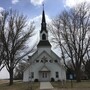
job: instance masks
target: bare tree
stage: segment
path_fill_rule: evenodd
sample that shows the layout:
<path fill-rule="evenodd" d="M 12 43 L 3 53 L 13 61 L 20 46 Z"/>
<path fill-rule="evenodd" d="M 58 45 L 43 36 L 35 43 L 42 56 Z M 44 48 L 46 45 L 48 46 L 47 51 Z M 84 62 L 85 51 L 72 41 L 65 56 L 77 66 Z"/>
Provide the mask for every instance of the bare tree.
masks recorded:
<path fill-rule="evenodd" d="M 32 22 L 29 26 L 30 27 L 26 27 L 28 26 L 27 18 L 24 16 L 15 11 L 11 10 L 6 12 L 5 10 L 3 13 L 1 13 L 3 17 L 1 20 L 0 31 L 0 38 L 2 46 L 3 54 L 2 52 L 3 59 L 5 63 L 5 65 L 10 75 L 10 83 L 8 84 L 12 85 L 13 83 L 13 71 L 16 66 L 20 60 L 24 58 L 26 55 L 30 53 L 32 49 L 28 50 L 26 49 L 28 48 L 26 44 L 29 39 L 33 34 L 33 31 L 35 28 Z"/>
<path fill-rule="evenodd" d="M 0 39 L 0 72 L 5 65 L 5 63 L 3 59 L 3 46 L 1 42 L 1 37 Z M 2 10 L 0 13 L 0 29 L 1 31 L 1 24 L 2 22 L 1 23 L 3 16 L 1 14 L 2 13 L 4 12 Z M 1 32 L 0 35 L 1 36 Z"/>
<path fill-rule="evenodd" d="M 63 60 L 66 67 L 69 68 L 66 62 L 69 60 L 71 61 L 73 68 L 76 74 L 76 78 L 77 82 L 80 82 L 81 80 L 81 72 L 80 74 L 81 65 L 85 62 L 85 58 L 87 55 L 86 56 L 89 46 L 90 48 L 90 34 L 89 36 L 90 32 L 90 7 L 86 4 L 88 3 L 83 3 L 78 5 L 76 5 L 78 6 L 71 9 L 68 11 L 64 11 L 53 20 L 53 26 L 50 25 L 49 28 L 53 36 L 52 40 L 51 41 L 57 44 L 59 47 L 61 51 L 62 56 L 61 57 Z"/>
<path fill-rule="evenodd" d="M 5 61 L 3 59 L 3 54 L 2 45 L 0 45 L 0 72 L 2 70 L 5 65 Z"/>
<path fill-rule="evenodd" d="M 23 73 L 25 69 L 29 66 L 30 66 L 30 63 L 28 59 L 23 59 L 25 60 L 21 60 L 17 65 L 15 68 L 14 77 L 14 79 L 23 79 Z"/>

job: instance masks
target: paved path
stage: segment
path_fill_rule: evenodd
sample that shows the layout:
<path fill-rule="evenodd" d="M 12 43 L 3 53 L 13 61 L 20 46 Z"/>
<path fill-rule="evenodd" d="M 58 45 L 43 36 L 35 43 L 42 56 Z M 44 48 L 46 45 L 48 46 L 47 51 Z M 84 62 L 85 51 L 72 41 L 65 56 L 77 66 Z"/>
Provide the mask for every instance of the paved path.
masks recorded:
<path fill-rule="evenodd" d="M 43 89 L 48 90 L 51 89 L 49 90 L 53 89 L 53 87 L 50 82 L 40 82 L 40 90 L 44 90 Z"/>

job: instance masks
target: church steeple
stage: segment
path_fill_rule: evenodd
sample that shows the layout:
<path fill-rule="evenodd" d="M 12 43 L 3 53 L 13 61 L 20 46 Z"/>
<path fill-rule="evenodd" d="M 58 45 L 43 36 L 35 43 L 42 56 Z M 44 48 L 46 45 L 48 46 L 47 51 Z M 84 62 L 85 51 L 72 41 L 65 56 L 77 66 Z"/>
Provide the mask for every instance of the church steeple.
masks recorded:
<path fill-rule="evenodd" d="M 43 3 L 43 7 L 42 18 L 42 24 L 43 22 L 46 23 L 45 16 L 44 8 L 44 4 Z"/>
<path fill-rule="evenodd" d="M 45 47 L 50 46 L 51 48 L 51 46 L 48 40 L 48 32 L 46 26 L 45 11 L 44 10 L 44 3 L 43 5 L 42 18 L 41 26 L 40 37 L 40 42 L 38 43 L 38 47 L 43 47 L 41 46 Z"/>
<path fill-rule="evenodd" d="M 44 7 L 44 3 L 43 6 L 42 16 L 41 29 L 41 34 L 44 30 L 47 34 L 46 26 L 46 22 L 45 15 Z"/>

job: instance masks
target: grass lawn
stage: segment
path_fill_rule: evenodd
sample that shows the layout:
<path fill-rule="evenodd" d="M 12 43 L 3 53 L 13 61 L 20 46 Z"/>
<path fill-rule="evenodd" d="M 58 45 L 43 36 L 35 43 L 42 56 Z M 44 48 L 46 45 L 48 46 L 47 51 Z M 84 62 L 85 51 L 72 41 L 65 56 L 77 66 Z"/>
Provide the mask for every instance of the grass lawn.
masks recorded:
<path fill-rule="evenodd" d="M 21 81 L 14 81 L 14 84 L 11 86 L 8 85 L 8 81 L 6 79 L 5 81 L 1 80 L 0 81 L 0 90 L 37 90 L 39 89 L 39 82 L 36 82 L 32 83 L 34 82 L 30 83 L 32 82 L 26 83 L 25 83 Z M 31 88 L 32 88 L 33 89 L 31 89 Z"/>
<path fill-rule="evenodd" d="M 38 82 L 34 82 L 30 83 L 32 82 L 26 83 L 22 82 L 22 81 L 15 80 L 13 85 L 11 86 L 7 85 L 10 84 L 8 82 L 10 81 L 6 80 L 0 80 L 0 90 L 35 90 L 39 90 L 40 86 L 40 83 Z M 76 83 L 76 81 L 73 81 L 73 87 L 71 87 L 71 81 L 68 81 L 63 85 L 63 89 L 62 87 L 62 83 L 60 82 L 51 82 L 52 86 L 53 84 L 54 89 L 52 90 L 90 90 L 90 81 L 83 81 L 79 83 Z M 32 89 L 31 88 L 32 86 Z"/>
<path fill-rule="evenodd" d="M 57 88 L 63 88 L 61 87 L 65 88 L 69 89 L 67 88 L 72 88 L 73 89 L 74 88 L 76 90 L 80 89 L 81 90 L 82 89 L 87 90 L 85 89 L 90 90 L 90 81 L 84 81 L 77 83 L 76 81 L 72 81 L 72 83 L 71 85 L 71 81 L 65 81 L 67 82 L 63 84 L 63 86 L 61 82 L 51 82 L 54 87 Z"/>

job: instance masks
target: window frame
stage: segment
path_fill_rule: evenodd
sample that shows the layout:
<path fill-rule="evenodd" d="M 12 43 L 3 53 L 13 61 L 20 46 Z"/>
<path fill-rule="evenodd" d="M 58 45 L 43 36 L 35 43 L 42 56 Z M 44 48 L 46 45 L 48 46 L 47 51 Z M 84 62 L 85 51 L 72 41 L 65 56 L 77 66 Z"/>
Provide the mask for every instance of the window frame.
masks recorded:
<path fill-rule="evenodd" d="M 59 72 L 57 71 L 55 72 L 56 78 L 59 78 Z"/>
<path fill-rule="evenodd" d="M 31 78 L 34 78 L 34 72 L 31 72 Z"/>
<path fill-rule="evenodd" d="M 44 32 L 42 35 L 42 40 L 46 40 L 46 36 Z"/>

